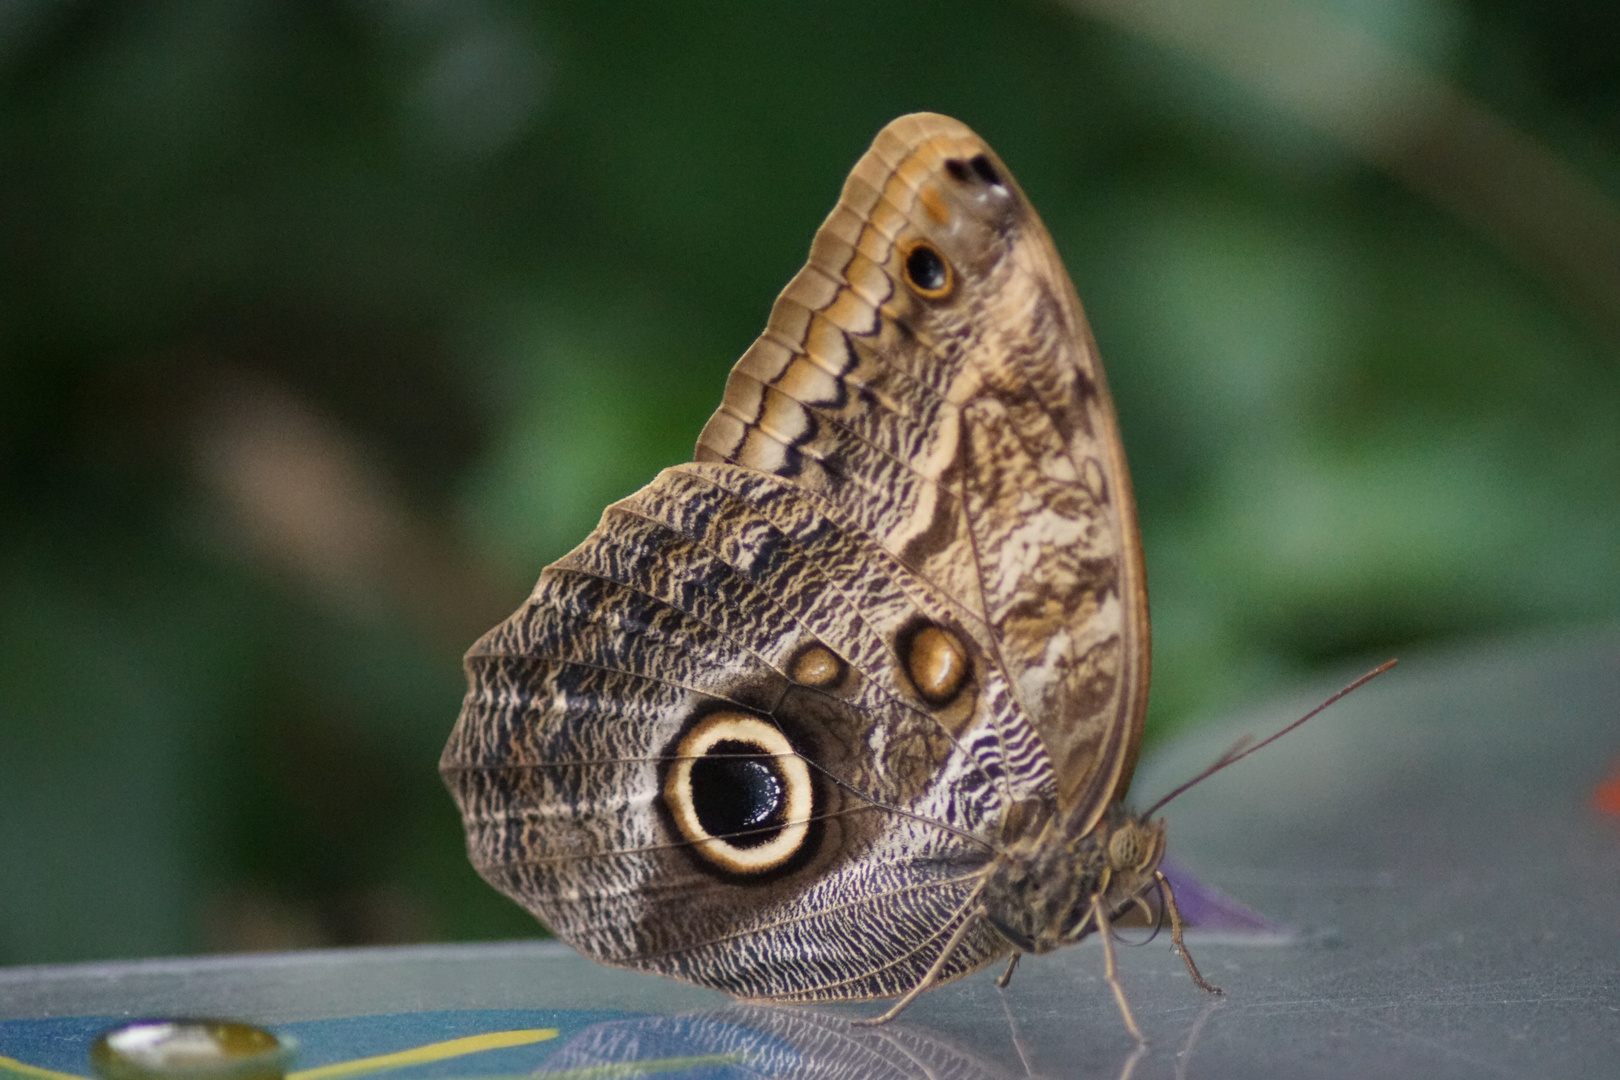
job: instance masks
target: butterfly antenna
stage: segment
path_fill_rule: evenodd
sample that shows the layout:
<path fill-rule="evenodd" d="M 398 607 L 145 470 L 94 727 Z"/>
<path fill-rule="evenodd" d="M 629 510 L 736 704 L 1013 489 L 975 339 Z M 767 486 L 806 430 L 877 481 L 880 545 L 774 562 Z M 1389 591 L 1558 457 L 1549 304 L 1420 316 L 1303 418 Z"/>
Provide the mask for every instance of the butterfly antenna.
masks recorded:
<path fill-rule="evenodd" d="M 1149 818 L 1176 797 L 1215 774 L 1254 753 L 1297 728 L 1347 695 L 1395 666 L 1398 660 L 1391 659 L 1353 681 L 1302 716 L 1262 741 L 1255 743 L 1252 736 L 1246 735 L 1240 738 L 1211 765 L 1164 796 L 1140 816 L 1144 819 Z"/>

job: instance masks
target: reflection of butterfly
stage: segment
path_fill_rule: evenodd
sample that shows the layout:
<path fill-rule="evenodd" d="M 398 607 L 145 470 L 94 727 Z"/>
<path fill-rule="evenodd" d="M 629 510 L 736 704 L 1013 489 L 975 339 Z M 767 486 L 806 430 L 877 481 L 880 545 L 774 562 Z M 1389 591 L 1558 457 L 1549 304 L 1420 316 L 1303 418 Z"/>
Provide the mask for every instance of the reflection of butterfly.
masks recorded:
<path fill-rule="evenodd" d="M 912 995 L 1006 955 L 1048 951 L 1096 932 L 1106 947 L 1109 980 L 1135 1033 L 1114 969 L 1110 920 L 1162 889 L 1179 946 L 1179 919 L 1159 869 L 1165 827 L 1122 809 L 1141 735 L 1149 670 L 1147 604 L 1133 502 L 1112 407 L 1082 308 L 1044 227 L 1000 160 L 962 123 L 920 113 L 891 122 L 853 170 L 804 267 L 777 299 L 766 331 L 738 362 L 695 456 L 610 508 L 586 542 L 543 573 L 530 601 L 468 653 L 470 690 L 441 766 L 464 815 L 471 857 L 480 872 L 588 956 L 757 999 L 816 1001 Z"/>
<path fill-rule="evenodd" d="M 543 1076 L 559 1074 L 578 1076 L 651 1075 L 666 1071 L 680 1076 L 777 1077 L 798 1080 L 929 1080 L 1010 1080 L 1016 1074 L 930 1032 L 895 1024 L 875 1038 L 873 1033 L 853 1031 L 843 1017 L 821 1015 L 812 1010 L 788 1010 L 734 1004 L 724 1008 L 684 1015 L 629 1016 L 600 1022 L 573 1035 L 545 1060 Z"/>

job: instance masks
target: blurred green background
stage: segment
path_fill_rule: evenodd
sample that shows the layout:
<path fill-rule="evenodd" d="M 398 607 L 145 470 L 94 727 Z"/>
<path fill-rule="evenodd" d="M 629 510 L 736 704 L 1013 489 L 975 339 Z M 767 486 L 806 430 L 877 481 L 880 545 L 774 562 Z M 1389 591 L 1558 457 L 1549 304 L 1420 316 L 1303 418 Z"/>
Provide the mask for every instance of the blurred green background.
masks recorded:
<path fill-rule="evenodd" d="M 996 146 L 1047 220 L 1087 305 L 1113 384 L 1139 495 L 1156 623 L 1152 737 L 1314 672 L 1433 643 L 1611 620 L 1620 612 L 1620 137 L 1620 7 L 1606 0 L 1377 0 L 1230 2 L 538 4 L 468 0 L 158 3 L 9 1 L 0 19 L 0 964 L 216 950 L 533 934 L 535 924 L 473 875 L 434 765 L 459 705 L 461 651 L 520 601 L 543 565 L 584 536 L 605 504 L 682 459 L 857 158 L 883 122 L 917 108 L 956 114 Z"/>

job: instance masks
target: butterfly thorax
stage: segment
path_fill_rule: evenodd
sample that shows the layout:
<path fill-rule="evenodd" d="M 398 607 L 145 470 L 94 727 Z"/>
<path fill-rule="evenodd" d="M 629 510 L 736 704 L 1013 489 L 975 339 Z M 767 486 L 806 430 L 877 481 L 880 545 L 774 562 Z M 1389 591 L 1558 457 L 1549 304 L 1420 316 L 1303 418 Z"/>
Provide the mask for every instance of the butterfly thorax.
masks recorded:
<path fill-rule="evenodd" d="M 1038 833 L 1015 840 L 993 861 L 980 899 L 989 923 L 1019 951 L 1039 954 L 1076 942 L 1098 928 L 1094 908 L 1100 905 L 1110 919 L 1151 888 L 1166 845 L 1164 821 L 1146 821 L 1115 805 L 1094 830 L 1074 841 L 1063 841 L 1060 824 L 1050 823 Z"/>

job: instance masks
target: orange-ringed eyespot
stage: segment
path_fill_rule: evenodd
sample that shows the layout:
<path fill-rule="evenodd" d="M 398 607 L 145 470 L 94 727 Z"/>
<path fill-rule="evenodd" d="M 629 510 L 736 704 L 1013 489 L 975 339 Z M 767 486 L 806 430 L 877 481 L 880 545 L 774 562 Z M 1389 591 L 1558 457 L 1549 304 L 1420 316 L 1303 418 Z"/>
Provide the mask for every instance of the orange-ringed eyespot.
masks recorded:
<path fill-rule="evenodd" d="M 949 295 L 954 288 L 954 276 L 947 260 L 932 244 L 920 240 L 913 243 L 905 255 L 903 262 L 905 277 L 908 284 L 918 295 L 930 300 L 941 299 Z"/>

